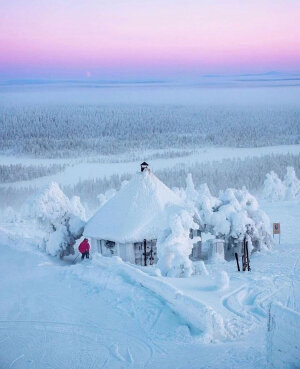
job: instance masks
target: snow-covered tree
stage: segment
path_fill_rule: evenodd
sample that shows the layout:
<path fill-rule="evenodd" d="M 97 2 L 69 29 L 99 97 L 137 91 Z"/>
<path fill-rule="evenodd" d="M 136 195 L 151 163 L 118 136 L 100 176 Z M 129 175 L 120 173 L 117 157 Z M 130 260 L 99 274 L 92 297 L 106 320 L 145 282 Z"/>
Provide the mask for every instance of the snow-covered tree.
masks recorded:
<path fill-rule="evenodd" d="M 261 210 L 255 197 L 249 193 L 245 187 L 241 190 L 233 189 L 228 189 L 220 193 L 218 198 L 211 195 L 210 191 L 207 184 L 202 184 L 197 192 L 193 186 L 190 174 L 187 179 L 186 197 L 193 201 L 195 206 L 198 211 L 200 222 L 200 228 L 202 232 L 207 232 L 211 233 L 217 237 L 226 240 L 230 245 L 235 241 L 241 241 L 246 237 L 250 240 L 255 250 L 270 246 L 272 241 L 269 231 L 270 227 L 270 222 L 268 216 Z M 192 193 L 192 196 L 187 194 Z"/>
<path fill-rule="evenodd" d="M 80 201 L 79 197 L 74 197 L 70 200 L 62 191 L 57 183 L 51 183 L 50 185 L 29 199 L 24 205 L 21 212 L 24 219 L 35 221 L 40 228 L 46 232 L 46 234 L 41 245 L 50 255 L 62 257 L 66 255 L 74 253 L 74 246 L 76 239 L 80 238 L 82 234 L 85 222 L 85 210 Z"/>
<path fill-rule="evenodd" d="M 297 177 L 295 171 L 293 167 L 287 167 L 287 171 L 283 181 L 284 186 L 285 184 L 286 190 L 285 199 L 287 200 L 291 200 L 295 199 L 300 196 L 300 181 Z"/>
<path fill-rule="evenodd" d="M 100 204 L 100 208 L 101 207 L 109 200 L 113 197 L 114 197 L 117 191 L 114 189 L 109 189 L 111 190 L 107 190 L 104 194 L 102 193 L 98 195 L 97 194 L 97 198 Z"/>
<path fill-rule="evenodd" d="M 184 210 L 177 214 L 173 214 L 169 220 L 169 227 L 166 231 L 157 241 L 158 263 L 157 264 L 163 275 L 174 277 L 189 277 L 193 272 L 193 264 L 189 257 L 192 251 L 193 242 L 189 237 L 190 229 L 198 227 L 194 222 L 192 214 Z"/>
<path fill-rule="evenodd" d="M 210 224 L 212 224 L 214 228 L 214 233 L 218 236 L 224 239 L 229 239 L 242 241 L 245 236 L 251 241 L 254 251 L 270 247 L 272 243 L 271 236 L 269 232 L 270 228 L 270 222 L 266 213 L 259 209 L 259 205 L 255 197 L 249 193 L 245 187 L 242 190 L 230 189 L 220 193 L 219 200 L 220 198 L 221 203 L 214 211 L 210 218 Z"/>
<path fill-rule="evenodd" d="M 286 191 L 286 187 L 278 176 L 274 171 L 272 171 L 266 175 L 266 179 L 264 182 L 264 187 L 263 192 L 265 199 L 269 200 L 270 201 L 274 201 L 281 200 L 285 198 Z"/>
<path fill-rule="evenodd" d="M 267 200 L 271 201 L 286 200 L 293 200 L 300 197 L 300 180 L 298 179 L 294 168 L 290 166 L 286 168 L 286 173 L 283 182 L 276 173 L 272 171 L 266 175 L 266 179 L 264 183 L 264 196 Z"/>

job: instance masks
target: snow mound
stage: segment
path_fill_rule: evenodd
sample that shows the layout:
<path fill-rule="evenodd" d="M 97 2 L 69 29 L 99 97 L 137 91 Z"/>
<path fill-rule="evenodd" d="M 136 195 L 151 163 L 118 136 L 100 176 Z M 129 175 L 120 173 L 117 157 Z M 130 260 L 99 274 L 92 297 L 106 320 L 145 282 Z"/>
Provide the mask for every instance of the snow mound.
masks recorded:
<path fill-rule="evenodd" d="M 228 273 L 222 270 L 223 271 L 218 271 L 215 276 L 215 280 L 216 286 L 218 289 L 223 290 L 227 289 L 229 286 L 230 281 L 229 278 Z"/>

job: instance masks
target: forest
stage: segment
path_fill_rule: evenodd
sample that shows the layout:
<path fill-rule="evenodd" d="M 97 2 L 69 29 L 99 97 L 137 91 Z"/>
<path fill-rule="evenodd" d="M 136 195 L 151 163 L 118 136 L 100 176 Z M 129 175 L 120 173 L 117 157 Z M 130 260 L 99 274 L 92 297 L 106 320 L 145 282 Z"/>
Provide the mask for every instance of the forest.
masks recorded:
<path fill-rule="evenodd" d="M 284 154 L 274 154 L 258 157 L 249 157 L 245 159 L 227 159 L 222 161 L 218 161 L 199 163 L 193 165 L 177 166 L 154 172 L 160 179 L 170 187 L 184 187 L 188 172 L 192 174 L 196 189 L 203 183 L 207 183 L 213 195 L 218 195 L 219 191 L 228 188 L 242 188 L 244 185 L 251 192 L 256 193 L 262 190 L 266 176 L 272 169 L 282 178 L 286 171 L 286 167 L 290 166 L 294 167 L 298 178 L 300 177 L 300 155 Z M 97 196 L 106 192 L 112 189 L 117 190 L 121 187 L 122 182 L 131 178 L 131 174 L 115 174 L 109 177 L 85 180 L 84 179 L 71 186 L 63 186 L 62 189 L 69 197 L 75 196 L 79 196 L 82 202 L 92 211 L 98 208 L 100 204 Z M 8 184 L 0 189 L 0 203 L 3 208 L 10 206 L 18 208 L 23 204 L 24 200 L 36 192 L 36 188 L 24 185 L 20 188 Z M 60 166 L 49 166 L 55 171 Z M 16 177 L 20 174 L 18 170 L 17 172 L 11 175 Z M 12 166 L 12 168 L 17 168 L 17 166 Z M 23 166 L 23 171 L 27 168 Z"/>
<path fill-rule="evenodd" d="M 246 105 L 232 106 L 219 104 L 211 105 L 128 105 L 124 104 L 112 105 L 25 105 L 7 106 L 3 103 L 0 107 L 0 152 L 31 155 L 38 157 L 71 157 L 92 154 L 110 155 L 130 152 L 142 149 L 160 149 L 179 148 L 189 150 L 203 146 L 252 147 L 300 143 L 300 106 L 258 106 L 254 108 Z"/>

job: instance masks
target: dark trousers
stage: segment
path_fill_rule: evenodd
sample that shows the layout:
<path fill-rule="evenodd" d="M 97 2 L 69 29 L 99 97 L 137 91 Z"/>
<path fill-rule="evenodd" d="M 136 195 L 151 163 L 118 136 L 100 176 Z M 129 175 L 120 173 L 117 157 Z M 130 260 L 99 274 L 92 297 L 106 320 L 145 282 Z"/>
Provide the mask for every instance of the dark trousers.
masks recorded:
<path fill-rule="evenodd" d="M 85 252 L 83 253 L 82 254 L 81 259 L 83 260 L 85 256 L 88 260 L 89 256 L 89 252 Z"/>

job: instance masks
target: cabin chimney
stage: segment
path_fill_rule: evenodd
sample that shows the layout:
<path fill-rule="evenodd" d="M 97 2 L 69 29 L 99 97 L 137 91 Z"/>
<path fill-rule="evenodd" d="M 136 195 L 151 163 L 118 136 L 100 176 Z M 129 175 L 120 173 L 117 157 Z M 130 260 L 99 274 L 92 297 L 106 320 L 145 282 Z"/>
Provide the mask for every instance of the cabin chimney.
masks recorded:
<path fill-rule="evenodd" d="M 141 164 L 141 172 L 142 172 L 146 169 L 148 168 L 148 163 L 144 162 L 142 163 Z"/>

